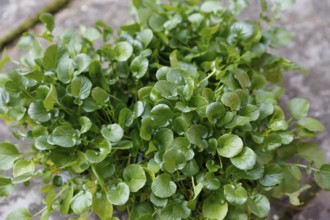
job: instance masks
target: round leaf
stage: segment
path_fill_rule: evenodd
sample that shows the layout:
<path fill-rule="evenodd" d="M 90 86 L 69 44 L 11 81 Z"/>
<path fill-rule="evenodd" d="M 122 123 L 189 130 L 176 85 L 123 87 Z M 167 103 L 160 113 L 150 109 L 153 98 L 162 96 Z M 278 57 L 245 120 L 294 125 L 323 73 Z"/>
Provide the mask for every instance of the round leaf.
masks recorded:
<path fill-rule="evenodd" d="M 218 144 L 217 151 L 219 155 L 225 157 L 230 158 L 234 157 L 240 153 L 242 151 L 243 147 L 243 143 L 242 139 L 238 136 L 233 134 L 223 134 L 218 140 Z"/>
<path fill-rule="evenodd" d="M 264 186 L 274 186 L 280 184 L 283 178 L 283 170 L 279 165 L 273 164 L 275 165 L 269 165 L 265 167 L 264 176 L 258 181 Z"/>
<path fill-rule="evenodd" d="M 128 60 L 131 56 L 133 52 L 133 47 L 127 42 L 118 42 L 114 47 L 114 58 L 118 61 L 124 61 Z"/>
<path fill-rule="evenodd" d="M 216 198 L 209 197 L 208 198 L 204 200 L 202 211 L 205 219 L 214 219 L 221 220 L 225 218 L 227 214 L 228 210 L 228 204 L 226 203 L 220 203 L 219 200 L 214 199 Z"/>
<path fill-rule="evenodd" d="M 225 112 L 225 108 L 224 108 L 223 104 L 222 104 L 218 102 L 213 102 L 208 105 L 206 109 L 206 115 L 210 123 L 215 124 L 220 118 L 224 116 Z"/>
<path fill-rule="evenodd" d="M 241 103 L 240 97 L 235 93 L 233 92 L 227 92 L 222 95 L 221 100 L 224 105 L 228 107 L 233 111 L 235 110 L 235 111 L 239 110 Z"/>
<path fill-rule="evenodd" d="M 230 158 L 231 163 L 236 167 L 242 170 L 248 170 L 252 169 L 255 165 L 257 161 L 257 156 L 253 150 L 247 147 L 245 147 L 238 155 L 232 158 Z"/>
<path fill-rule="evenodd" d="M 4 142 L 0 143 L 0 170 L 7 170 L 11 168 L 12 168 L 14 162 L 20 155 L 20 154 L 16 147 L 12 144 Z"/>
<path fill-rule="evenodd" d="M 91 91 L 92 85 L 91 81 L 86 77 L 84 76 L 78 76 L 73 79 L 71 83 L 71 93 L 74 97 L 82 99 L 86 99 L 89 95 Z"/>
<path fill-rule="evenodd" d="M 330 190 L 330 165 L 328 164 L 326 164 L 321 166 L 320 171 L 316 171 L 314 174 L 314 178 L 316 183 L 323 189 L 326 190 Z"/>
<path fill-rule="evenodd" d="M 37 100 L 37 101 L 30 104 L 28 111 L 29 116 L 35 121 L 37 122 L 41 122 L 41 123 L 49 121 L 51 118 L 51 114 L 47 112 L 43 105 L 42 101 L 41 100 Z"/>
<path fill-rule="evenodd" d="M 119 124 L 111 124 L 106 126 L 101 129 L 101 133 L 104 138 L 111 142 L 116 142 L 120 141 L 124 134 L 123 130 Z"/>
<path fill-rule="evenodd" d="M 185 167 L 186 163 L 186 159 L 185 155 L 182 151 L 175 148 L 171 148 L 165 152 L 164 157 L 164 168 L 170 173 L 172 173 L 178 170 L 182 170 Z"/>
<path fill-rule="evenodd" d="M 143 77 L 146 73 L 148 69 L 149 62 L 146 58 L 142 56 L 137 56 L 139 57 L 134 58 L 130 65 L 130 70 L 135 78 L 139 79 Z"/>
<path fill-rule="evenodd" d="M 145 185 L 146 181 L 146 177 L 145 173 L 143 169 L 140 165 L 135 164 L 131 164 L 124 169 L 123 174 L 123 175 L 125 182 L 128 186 L 131 192 L 136 192 L 142 188 Z"/>
<path fill-rule="evenodd" d="M 151 109 L 150 114 L 152 120 L 154 124 L 154 126 L 161 126 L 167 123 L 167 121 L 171 119 L 173 115 L 173 113 L 169 106 L 165 104 L 158 104 Z"/>
<path fill-rule="evenodd" d="M 226 184 L 224 187 L 224 195 L 227 201 L 232 204 L 237 205 L 241 205 L 245 203 L 248 197 L 247 192 L 244 187 L 243 187 L 240 185 Z"/>
<path fill-rule="evenodd" d="M 304 117 L 297 121 L 297 124 L 305 128 L 310 131 L 315 132 L 324 131 L 325 129 L 324 125 L 319 121 L 317 119 L 308 117 Z"/>
<path fill-rule="evenodd" d="M 307 99 L 299 98 L 293 98 L 287 102 L 288 109 L 292 117 L 296 119 L 300 119 L 307 116 L 308 114 L 309 109 L 310 105 L 309 101 Z"/>
<path fill-rule="evenodd" d="M 205 126 L 201 125 L 193 125 L 187 130 L 186 134 L 187 138 L 188 139 L 190 143 L 198 145 L 202 142 L 202 140 L 206 138 L 208 134 L 208 130 Z"/>
<path fill-rule="evenodd" d="M 126 183 L 122 182 L 115 186 L 111 187 L 109 191 L 108 192 L 107 197 L 111 204 L 116 205 L 124 205 L 128 200 L 130 192 L 129 191 L 129 187 Z"/>
<path fill-rule="evenodd" d="M 270 205 L 269 201 L 266 196 L 259 194 L 256 195 L 252 197 L 253 198 L 248 199 L 248 208 L 250 212 L 251 212 L 260 218 L 264 218 L 268 216 L 270 209 Z"/>
<path fill-rule="evenodd" d="M 151 188 L 152 191 L 154 195 L 160 198 L 167 198 L 171 196 L 175 193 L 177 188 L 176 184 L 172 181 L 171 180 L 171 176 L 167 174 L 160 174 L 162 175 L 158 175 L 152 183 Z"/>
<path fill-rule="evenodd" d="M 86 191 L 81 191 L 73 197 L 71 204 L 71 208 L 74 213 L 78 215 L 80 215 L 87 211 L 91 206 L 92 204 L 92 195 L 90 192 Z"/>
<path fill-rule="evenodd" d="M 48 140 L 49 143 L 63 147 L 73 147 L 76 143 L 75 135 L 76 133 L 75 128 L 74 130 L 71 126 L 63 125 L 65 126 L 60 126 L 55 128 L 50 137 L 50 140 Z"/>

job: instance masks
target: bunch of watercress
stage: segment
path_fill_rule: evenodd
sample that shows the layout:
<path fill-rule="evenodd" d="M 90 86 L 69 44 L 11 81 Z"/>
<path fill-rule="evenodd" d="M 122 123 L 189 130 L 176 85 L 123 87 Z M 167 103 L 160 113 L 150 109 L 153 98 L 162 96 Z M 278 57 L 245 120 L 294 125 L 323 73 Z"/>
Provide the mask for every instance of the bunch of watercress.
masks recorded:
<path fill-rule="evenodd" d="M 0 196 L 7 196 L 20 183 L 28 184 L 31 178 L 41 177 L 45 185 L 40 189 L 45 195 L 45 208 L 33 216 L 41 214 L 41 219 L 46 219 L 55 210 L 75 216 L 88 216 L 93 212 L 101 219 L 113 219 L 113 210 L 126 210 L 130 218 L 135 220 L 166 219 L 250 219 L 267 217 L 270 210 L 268 198 L 288 196 L 292 204 L 299 205 L 299 193 L 310 186 L 300 184 L 302 172 L 313 173 L 316 183 L 323 189 L 330 190 L 330 165 L 326 165 L 320 149 L 305 138 L 315 137 L 315 133 L 325 128 L 318 120 L 308 116 L 309 102 L 302 98 L 294 98 L 288 101 L 286 106 L 290 115 L 286 116 L 279 103 L 284 90 L 281 86 L 282 72 L 299 68 L 287 59 L 269 54 L 268 48 L 282 44 L 285 31 L 281 27 L 262 28 L 264 19 L 256 21 L 238 19 L 238 14 L 246 7 L 246 1 L 232 1 L 226 8 L 217 1 L 179 0 L 161 4 L 153 0 L 133 0 L 138 21 L 122 26 L 116 39 L 108 25 L 99 20 L 93 28 L 81 27 L 81 34 L 68 30 L 57 37 L 53 37 L 54 21 L 50 14 L 42 14 L 41 19 L 47 30 L 39 35 L 25 34 L 17 45 L 28 52 L 17 63 L 18 67 L 0 76 L 0 112 L 3 118 L 14 125 L 15 135 L 32 146 L 29 151 L 19 152 L 16 146 L 8 142 L 0 142 L 0 170 L 14 169 L 12 176 L 0 176 Z M 7 218 L 31 219 L 31 213 L 26 209 L 20 209 Z M 39 38 L 48 40 L 48 46 L 44 49 Z M 299 164 L 295 161 L 304 161 L 308 163 Z"/>

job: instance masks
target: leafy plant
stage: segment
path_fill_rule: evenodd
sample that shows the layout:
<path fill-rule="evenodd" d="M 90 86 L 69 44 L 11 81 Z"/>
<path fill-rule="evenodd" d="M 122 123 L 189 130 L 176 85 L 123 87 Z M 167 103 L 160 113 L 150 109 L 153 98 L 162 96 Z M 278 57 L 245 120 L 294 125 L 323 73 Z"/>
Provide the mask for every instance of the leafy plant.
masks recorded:
<path fill-rule="evenodd" d="M 113 210 L 126 210 L 131 219 L 246 219 L 267 217 L 271 207 L 267 198 L 288 196 L 292 204 L 299 205 L 299 194 L 310 186 L 301 184 L 302 171 L 313 174 L 316 182 L 322 188 L 330 191 L 330 169 L 317 146 L 306 139 L 315 136 L 315 132 L 324 130 L 324 126 L 316 119 L 308 116 L 309 102 L 302 98 L 294 98 L 288 101 L 287 106 L 290 116 L 286 116 L 279 103 L 284 90 L 280 85 L 283 71 L 302 70 L 287 59 L 270 54 L 267 48 L 282 45 L 288 35 L 281 27 L 274 27 L 272 18 L 266 17 L 267 1 L 261 1 L 262 11 L 260 21 L 238 20 L 238 14 L 247 6 L 246 1 L 232 1 L 227 8 L 216 1 L 201 2 L 197 0 L 173 1 L 169 4 L 159 4 L 152 0 L 133 0 L 138 21 L 121 27 L 118 38 L 114 38 L 112 28 L 99 20 L 93 28 L 82 27 L 80 36 L 71 30 L 62 33 L 56 41 L 52 34 L 55 22 L 49 14 L 42 15 L 41 19 L 47 30 L 41 35 L 25 34 L 17 45 L 28 52 L 17 62 L 19 67 L 1 75 L 0 112 L 7 122 L 14 124 L 13 130 L 16 137 L 30 143 L 32 150 L 19 152 L 16 146 L 7 142 L 0 143 L 0 170 L 13 169 L 13 176 L 0 176 L 0 196 L 8 196 L 18 183 L 28 184 L 31 178 L 41 177 L 45 184 L 41 190 L 45 195 L 45 208 L 32 216 L 26 208 L 9 215 L 7 219 L 29 219 L 41 214 L 41 219 L 46 219 L 54 210 L 77 216 L 89 216 L 92 210 L 101 219 L 114 219 Z M 49 43 L 45 50 L 37 38 L 47 39 Z M 291 162 L 304 159 L 309 165 Z"/>

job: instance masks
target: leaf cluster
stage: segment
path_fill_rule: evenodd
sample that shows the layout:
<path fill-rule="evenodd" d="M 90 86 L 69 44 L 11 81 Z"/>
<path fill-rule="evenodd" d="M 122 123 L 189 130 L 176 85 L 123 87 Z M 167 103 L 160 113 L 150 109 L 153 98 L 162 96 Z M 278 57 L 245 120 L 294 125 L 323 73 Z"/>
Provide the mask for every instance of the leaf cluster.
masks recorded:
<path fill-rule="evenodd" d="M 17 45 L 28 52 L 18 62 L 18 67 L 0 75 L 0 113 L 5 120 L 19 125 L 14 127 L 16 136 L 31 143 L 31 152 L 19 152 L 13 144 L 6 142 L 0 143 L 0 170 L 13 169 L 13 176 L 0 176 L 0 196 L 8 196 L 18 183 L 28 184 L 31 178 L 41 177 L 44 183 L 42 192 L 46 194 L 45 208 L 35 215 L 41 214 L 41 219 L 47 219 L 54 210 L 77 216 L 88 216 L 92 211 L 102 219 L 114 219 L 112 210 L 127 210 L 131 220 L 169 219 L 252 219 L 266 218 L 270 210 L 269 197 L 288 196 L 292 204 L 299 205 L 298 195 L 309 186 L 301 186 L 302 170 L 314 175 L 316 183 L 323 189 L 330 190 L 330 170 L 318 146 L 306 140 L 325 128 L 317 119 L 308 116 L 309 101 L 302 98 L 293 98 L 287 102 L 288 116 L 280 105 L 284 88 L 280 85 L 284 71 L 301 69 L 289 60 L 270 54 L 267 49 L 282 43 L 281 28 L 262 28 L 262 21 L 239 20 L 238 15 L 248 4 L 243 0 L 231 1 L 229 6 L 222 5 L 217 1 L 201 1 L 195 0 L 171 1 L 171 5 L 150 0 L 132 0 L 138 21 L 121 27 L 116 39 L 110 26 L 99 20 L 94 28 L 81 27 L 80 35 L 68 29 L 55 40 L 52 32 L 55 23 L 50 15 L 43 15 L 40 20 L 45 23 L 46 31 L 40 35 L 25 34 Z M 7 218 L 31 219 L 31 214 L 25 209 L 21 209 Z M 50 43 L 44 49 L 38 38 L 47 39 Z M 298 158 L 305 160 L 309 165 L 291 163 Z"/>

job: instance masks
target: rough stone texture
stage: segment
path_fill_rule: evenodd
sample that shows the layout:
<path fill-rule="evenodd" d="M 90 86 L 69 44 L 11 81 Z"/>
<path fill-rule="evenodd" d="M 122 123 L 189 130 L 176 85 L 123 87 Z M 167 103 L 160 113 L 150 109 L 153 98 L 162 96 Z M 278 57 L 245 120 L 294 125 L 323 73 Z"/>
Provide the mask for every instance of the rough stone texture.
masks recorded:
<path fill-rule="evenodd" d="M 299 73 L 287 73 L 284 77 L 285 85 L 287 89 L 287 93 L 284 99 L 288 99 L 291 97 L 304 97 L 311 100 L 311 115 L 320 119 L 325 125 L 327 130 L 319 135 L 317 139 L 325 153 L 328 160 L 330 162 L 330 92 L 330 76 L 327 72 L 330 67 L 330 62 L 328 57 L 330 56 L 330 0 L 319 1 L 303 0 L 299 0 L 292 8 L 284 12 L 281 17 L 282 21 L 281 23 L 294 33 L 294 39 L 286 48 L 274 51 L 276 54 L 284 56 L 294 61 L 307 69 L 310 73 L 307 77 Z M 78 30 L 80 24 L 88 25 L 93 25 L 96 20 L 100 19 L 104 20 L 111 26 L 116 28 L 131 18 L 128 13 L 129 9 L 129 0 L 71 0 L 68 6 L 57 14 L 55 18 L 57 25 L 54 33 L 60 33 L 66 28 L 73 28 Z M 48 1 L 28 0 L 0 0 L 0 35 L 9 29 L 21 19 L 25 19 L 23 12 L 29 14 L 28 9 L 34 8 L 34 12 Z M 14 209 L 20 207 L 29 207 L 33 213 L 43 207 L 40 203 L 42 196 L 39 191 L 39 185 L 31 184 L 31 187 L 19 186 L 17 190 L 10 198 L 0 201 L 0 219 L 4 219 L 4 216 Z M 315 198 L 307 206 L 302 208 L 301 212 L 291 218 L 295 220 L 325 220 L 330 219 L 330 192 L 320 191 Z M 0 124 L 1 140 L 13 139 L 6 125 Z M 288 207 L 287 204 L 281 203 L 274 208 L 273 213 L 276 214 Z M 14 48 L 8 48 L 9 54 L 17 58 L 19 54 L 18 50 Z M 37 31 L 41 29 L 41 25 L 37 25 L 32 31 Z M 57 215 L 54 219 L 68 219 Z M 251 10 L 253 13 L 249 16 L 256 16 L 255 10 Z M 16 14 L 12 16 L 10 12 L 16 11 Z M 268 219 L 276 219 L 276 216 L 272 216 Z"/>

